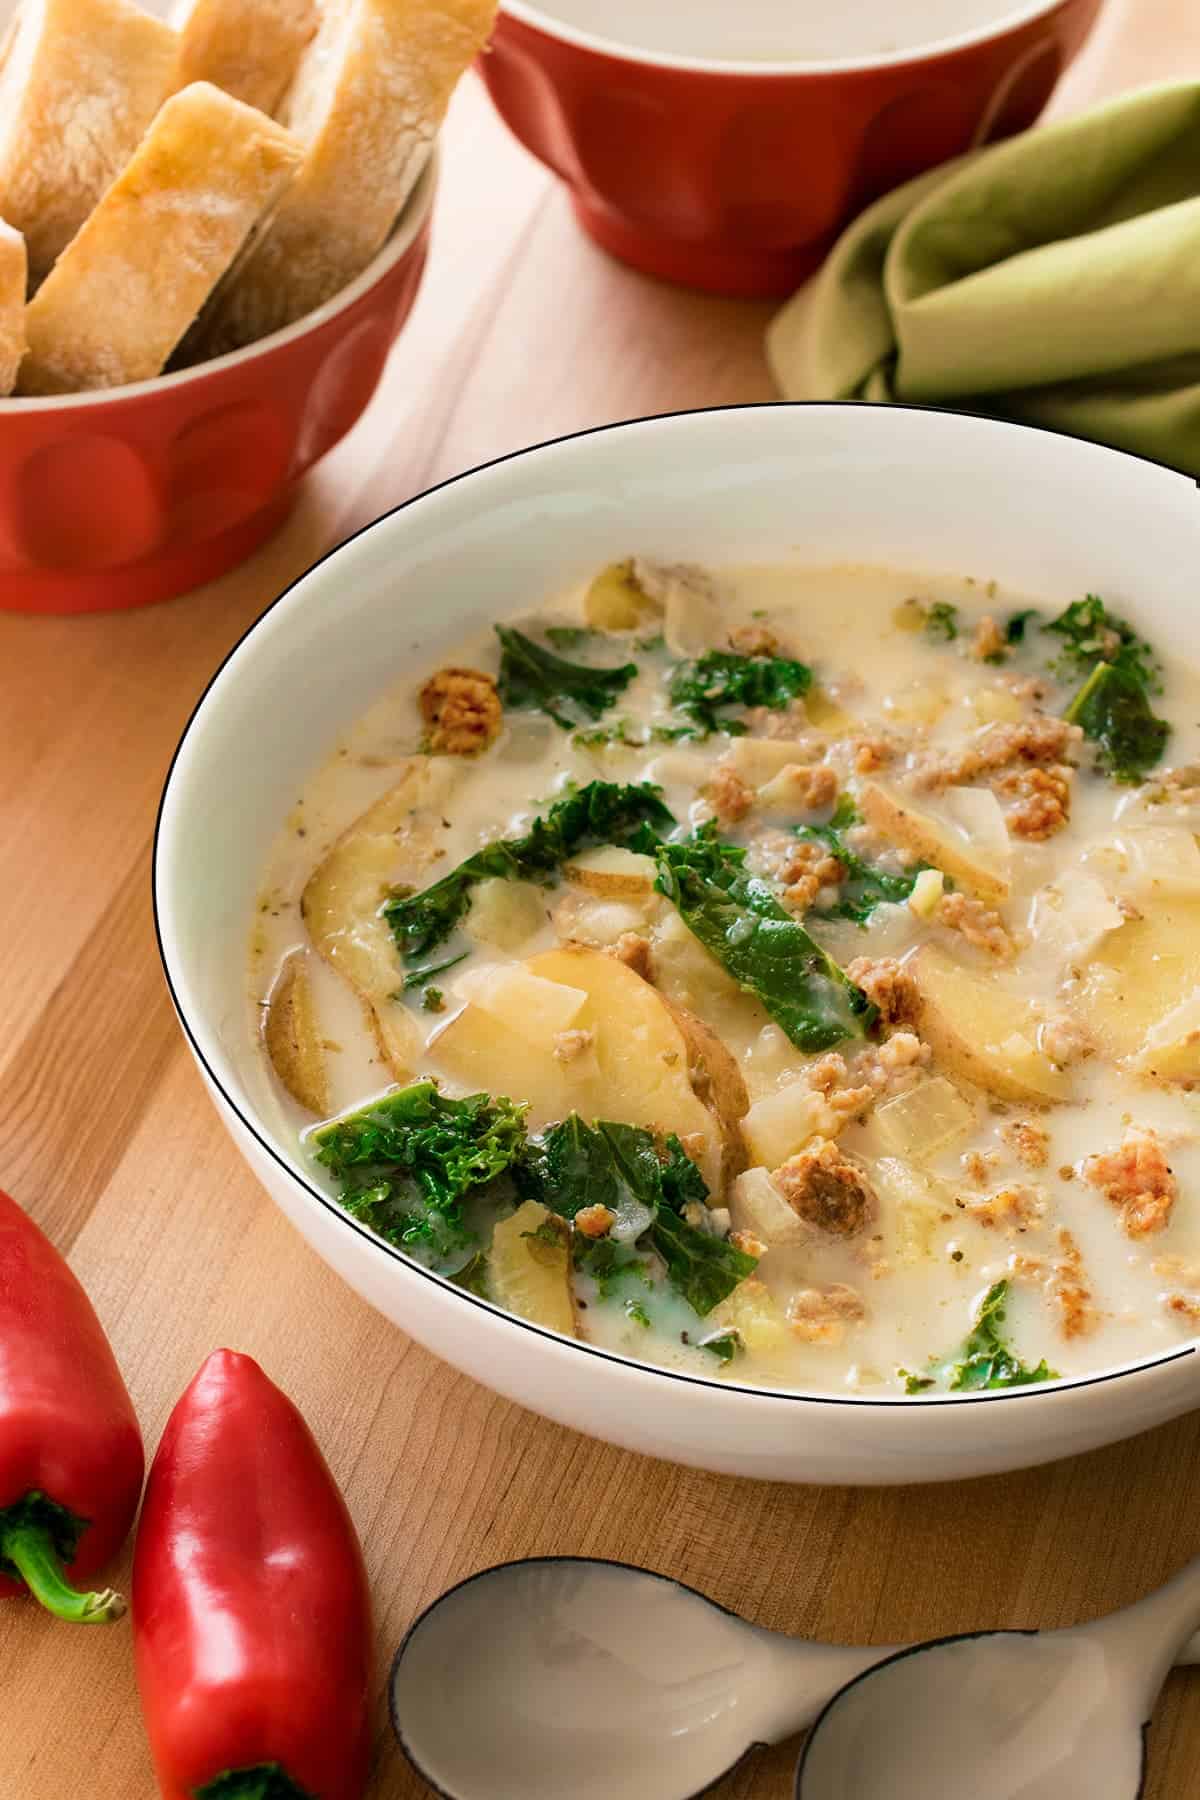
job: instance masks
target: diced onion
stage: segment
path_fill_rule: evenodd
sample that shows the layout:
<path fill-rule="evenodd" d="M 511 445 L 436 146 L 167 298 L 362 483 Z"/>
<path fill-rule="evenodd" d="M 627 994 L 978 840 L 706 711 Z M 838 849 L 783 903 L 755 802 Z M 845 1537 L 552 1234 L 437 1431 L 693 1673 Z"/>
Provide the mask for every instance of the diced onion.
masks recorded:
<path fill-rule="evenodd" d="M 734 1229 L 747 1232 L 771 1246 L 800 1242 L 807 1236 L 804 1223 L 787 1203 L 772 1181 L 766 1167 L 753 1167 L 740 1174 L 732 1186 L 729 1209 Z"/>
<path fill-rule="evenodd" d="M 751 1155 L 760 1163 L 771 1168 L 777 1167 L 813 1136 L 818 1134 L 820 1120 L 826 1109 L 825 1099 L 801 1079 L 757 1100 L 742 1120 L 742 1131 Z"/>
<path fill-rule="evenodd" d="M 989 788 L 951 787 L 946 790 L 942 798 L 942 811 L 967 841 L 975 855 L 990 864 L 1000 873 L 1007 873 L 1011 858 L 1011 844 L 1003 812 L 995 795 Z"/>
<path fill-rule="evenodd" d="M 975 1124 L 975 1110 L 962 1094 L 944 1077 L 935 1075 L 876 1108 L 872 1129 L 895 1156 L 922 1161 L 969 1132 Z"/>

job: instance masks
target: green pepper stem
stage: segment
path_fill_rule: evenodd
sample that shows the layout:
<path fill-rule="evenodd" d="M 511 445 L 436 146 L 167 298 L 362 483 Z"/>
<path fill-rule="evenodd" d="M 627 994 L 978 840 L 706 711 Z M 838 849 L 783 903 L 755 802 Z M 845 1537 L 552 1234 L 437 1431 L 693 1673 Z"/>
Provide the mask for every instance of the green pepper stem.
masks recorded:
<path fill-rule="evenodd" d="M 298 1786 L 277 1762 L 239 1769 L 229 1770 L 195 1791 L 195 1800 L 313 1800 L 312 1796 Z"/>
<path fill-rule="evenodd" d="M 26 1518 L 0 1527 L 0 1561 L 13 1565 L 36 1600 L 55 1617 L 74 1623 L 108 1623 L 120 1619 L 126 1612 L 125 1600 L 112 1589 L 82 1594 L 68 1582 L 47 1525 Z"/>

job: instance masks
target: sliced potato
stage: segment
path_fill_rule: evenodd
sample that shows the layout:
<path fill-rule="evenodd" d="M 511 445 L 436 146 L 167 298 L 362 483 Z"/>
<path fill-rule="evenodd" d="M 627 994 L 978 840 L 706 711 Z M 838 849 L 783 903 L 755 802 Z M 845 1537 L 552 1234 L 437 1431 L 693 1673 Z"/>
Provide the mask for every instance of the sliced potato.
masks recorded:
<path fill-rule="evenodd" d="M 1111 1056 L 1135 1056 L 1147 1042 L 1149 1033 L 1169 1016 L 1200 984 L 1200 901 L 1163 900 L 1141 918 L 1130 920 L 1104 938 L 1087 964 L 1081 996 L 1084 1017 Z"/>
<path fill-rule="evenodd" d="M 533 883 L 493 878 L 478 883 L 473 890 L 469 908 L 462 925 L 470 937 L 499 949 L 513 951 L 525 944 L 546 922 L 546 895 Z"/>
<path fill-rule="evenodd" d="M 668 648 L 678 657 L 696 657 L 725 641 L 728 622 L 704 572 L 681 566 L 662 571 L 666 580 L 663 629 Z"/>
<path fill-rule="evenodd" d="M 593 1032 L 597 1067 L 592 1117 L 603 1117 L 704 1141 L 695 1157 L 713 1194 L 719 1196 L 723 1188 L 724 1124 L 695 1091 L 691 1079 L 693 1055 L 703 1036 L 698 1020 L 681 1023 L 658 992 L 624 963 L 599 951 L 575 944 L 534 957 L 528 966 L 536 974 L 586 989 L 589 999 L 576 1024 Z M 706 1076 L 710 1084 L 718 1077 L 713 1069 Z M 706 1050 L 717 1062 L 711 1041 Z"/>
<path fill-rule="evenodd" d="M 618 846 L 608 845 L 584 852 L 565 865 L 563 872 L 568 881 L 602 897 L 609 898 L 644 898 L 651 893 L 657 870 L 654 858 Z"/>
<path fill-rule="evenodd" d="M 587 625 L 605 631 L 619 631 L 635 629 L 657 610 L 634 578 L 632 558 L 606 566 L 592 581 L 585 594 L 584 611 Z"/>
<path fill-rule="evenodd" d="M 748 1352 L 769 1355 L 787 1350 L 794 1342 L 786 1320 L 776 1301 L 763 1281 L 752 1275 L 744 1280 L 710 1312 L 706 1321 L 707 1331 L 735 1330 Z"/>
<path fill-rule="evenodd" d="M 643 934 L 648 930 L 648 896 L 641 898 L 604 898 L 581 893 L 567 895 L 554 909 L 554 923 L 559 938 L 593 946 L 615 945 L 626 933 Z"/>
<path fill-rule="evenodd" d="M 1156 1023 L 1147 1033 L 1144 1043 L 1133 1064 L 1138 1071 L 1158 1081 L 1194 1081 L 1200 1079 L 1200 989 L 1195 989 L 1191 995 Z"/>
<path fill-rule="evenodd" d="M 568 1065 L 554 1056 L 552 1040 L 538 1044 L 475 1003 L 467 1005 L 430 1036 L 426 1051 L 437 1068 L 466 1090 L 483 1091 L 529 1103 L 531 1128 L 560 1120 L 573 1110 L 584 1112 L 592 1098 L 585 1078 L 594 1065 L 590 1057 Z"/>
<path fill-rule="evenodd" d="M 466 971 L 454 982 L 454 992 L 537 1045 L 553 1044 L 555 1034 L 572 1028 L 588 997 L 583 990 L 534 976 L 520 963 L 496 963 Z"/>
<path fill-rule="evenodd" d="M 943 818 L 922 810 L 882 785 L 874 782 L 863 789 L 859 801 L 864 820 L 888 840 L 911 852 L 915 857 L 939 869 L 970 893 L 990 902 L 1006 899 L 1012 890 L 1008 866 L 992 860 L 976 848 L 966 833 L 948 817 Z"/>
<path fill-rule="evenodd" d="M 285 1089 L 305 1110 L 322 1117 L 329 1112 L 328 1072 L 314 1009 L 306 952 L 302 950 L 289 954 L 271 991 L 264 1021 L 264 1042 L 273 1067 Z"/>
<path fill-rule="evenodd" d="M 941 681 L 915 679 L 903 684 L 883 697 L 883 708 L 889 718 L 902 724 L 931 725 L 946 711 L 951 701 L 946 684 Z"/>
<path fill-rule="evenodd" d="M 975 692 L 970 698 L 969 704 L 979 724 L 1012 723 L 1020 721 L 1023 716 L 1022 703 L 1010 689 L 998 687 L 985 687 Z"/>
<path fill-rule="evenodd" d="M 734 739 L 724 757 L 724 762 L 750 786 L 760 788 L 790 766 L 812 761 L 812 756 L 808 749 L 800 740 L 759 738 L 744 736 Z"/>
<path fill-rule="evenodd" d="M 488 1262 L 489 1292 L 498 1305 L 526 1320 L 570 1337 L 577 1336 L 577 1320 L 572 1282 L 570 1232 L 566 1221 L 531 1199 L 495 1227 Z"/>
<path fill-rule="evenodd" d="M 1026 998 L 1007 991 L 988 978 L 969 972 L 931 945 L 926 945 L 908 962 L 920 994 L 919 1032 L 932 1049 L 935 1060 L 951 1073 L 1001 1098 L 1045 1103 L 1065 1099 L 1071 1089 L 1067 1074 L 1051 1063 L 1037 1046 L 1042 1017 Z"/>
<path fill-rule="evenodd" d="M 812 1234 L 800 1217 L 786 1201 L 771 1179 L 769 1171 L 764 1166 L 756 1166 L 743 1171 L 733 1184 L 729 1198 L 729 1207 L 734 1230 L 748 1232 L 771 1247 L 811 1241 Z"/>
<path fill-rule="evenodd" d="M 693 1090 L 718 1121 L 724 1146 L 723 1185 L 745 1165 L 745 1148 L 739 1124 L 749 1109 L 749 1096 L 740 1066 L 723 1041 L 704 1020 L 688 1010 L 664 998 L 663 1002 L 683 1035 L 688 1053 L 688 1073 Z"/>
<path fill-rule="evenodd" d="M 315 948 L 360 996 L 367 1008 L 383 1055 L 397 1081 L 409 1080 L 420 1052 L 420 1033 L 409 1011 L 392 997 L 402 985 L 402 962 L 381 908 L 392 887 L 403 881 L 417 882 L 434 863 L 438 853 L 435 835 L 436 812 L 423 816 L 423 810 L 443 786 L 431 775 L 429 758 L 412 758 L 398 782 L 343 833 L 309 879 L 301 898 L 301 910 Z"/>
<path fill-rule="evenodd" d="M 843 735 L 851 731 L 859 721 L 842 707 L 839 702 L 818 684 L 811 688 L 804 698 L 804 705 L 807 716 L 814 728 L 830 735 Z"/>
<path fill-rule="evenodd" d="M 759 789 L 756 804 L 757 816 L 769 821 L 791 822 L 811 812 L 814 808 L 809 795 L 810 774 L 809 766 L 805 764 L 789 763 Z"/>
<path fill-rule="evenodd" d="M 799 1079 L 757 1100 L 742 1119 L 741 1130 L 751 1161 L 772 1169 L 778 1167 L 813 1137 L 821 1134 L 821 1123 L 827 1109 L 823 1096 L 810 1087 L 806 1080 Z"/>
<path fill-rule="evenodd" d="M 1037 949 L 1052 954 L 1060 965 L 1084 966 L 1108 933 L 1124 929 L 1127 917 L 1095 876 L 1079 870 L 1073 870 L 1057 881 L 1046 885 L 1035 893 L 1030 916 L 1030 930 Z"/>
<path fill-rule="evenodd" d="M 439 1068 L 463 1085 L 530 1101 L 530 1121 L 534 1128 L 559 1120 L 574 1110 L 587 1119 L 606 1118 L 695 1140 L 697 1161 L 713 1194 L 721 1194 L 725 1149 L 721 1122 L 691 1087 L 689 1039 L 658 992 L 618 959 L 586 946 L 572 945 L 538 955 L 525 965 L 531 975 L 586 993 L 586 1001 L 571 1025 L 593 1034 L 588 1053 L 568 1062 L 556 1058 L 552 1040 L 538 1045 L 522 1035 L 515 1023 L 470 1004 L 431 1038 L 428 1052 Z"/>

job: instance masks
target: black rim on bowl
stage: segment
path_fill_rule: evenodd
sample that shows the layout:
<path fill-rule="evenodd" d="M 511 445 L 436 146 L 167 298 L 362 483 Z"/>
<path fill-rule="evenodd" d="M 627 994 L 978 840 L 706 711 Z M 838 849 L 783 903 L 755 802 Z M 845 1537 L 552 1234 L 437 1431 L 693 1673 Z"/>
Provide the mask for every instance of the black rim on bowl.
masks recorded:
<path fill-rule="evenodd" d="M 1196 1341 L 1120 1367 L 1040 1385 L 987 1392 L 930 1396 L 862 1396 L 767 1388 L 664 1368 L 579 1340 L 570 1340 L 502 1309 L 420 1265 L 346 1213 L 332 1197 L 295 1169 L 238 1101 L 206 1057 L 180 1002 L 165 948 L 160 911 L 159 854 L 164 815 L 177 764 L 210 693 L 229 663 L 260 625 L 308 577 L 352 543 L 426 499 L 479 474 L 560 445 L 668 419 L 713 414 L 824 410 L 863 411 L 863 402 L 781 401 L 678 410 L 576 431 L 487 460 L 435 484 L 395 506 L 323 554 L 285 588 L 243 632 L 211 675 L 189 716 L 168 767 L 156 817 L 152 853 L 152 903 L 156 941 L 172 1003 L 186 1039 L 206 1077 L 244 1129 L 277 1168 L 338 1221 L 341 1228 L 354 1233 L 416 1278 L 429 1282 L 464 1305 L 505 1321 L 512 1330 L 527 1333 L 573 1352 L 678 1385 L 753 1396 L 762 1400 L 839 1408 L 957 1407 L 1027 1402 L 1127 1378 L 1192 1357 L 1200 1346 Z M 980 415 L 956 408 L 914 405 L 890 405 L 869 410 L 944 415 L 980 421 Z M 1080 441 L 1049 427 L 991 419 L 996 427 L 1075 442 Z M 1158 468 L 1186 480 L 1179 470 L 1162 461 L 1108 448 L 1105 453 Z"/>

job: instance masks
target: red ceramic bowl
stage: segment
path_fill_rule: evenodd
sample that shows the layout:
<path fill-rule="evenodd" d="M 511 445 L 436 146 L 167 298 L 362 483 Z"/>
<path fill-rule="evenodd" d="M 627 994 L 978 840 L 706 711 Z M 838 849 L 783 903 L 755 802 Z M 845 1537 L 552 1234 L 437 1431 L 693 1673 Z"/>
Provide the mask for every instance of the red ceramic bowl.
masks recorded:
<path fill-rule="evenodd" d="M 773 296 L 792 292 L 814 268 L 849 219 L 883 191 L 974 146 L 1015 133 L 1034 122 L 1098 16 L 1103 0 L 981 0 L 972 5 L 933 4 L 932 12 L 947 20 L 992 19 L 919 48 L 895 49 L 819 61 L 769 60 L 761 50 L 797 42 L 806 12 L 828 45 L 872 41 L 864 13 L 878 17 L 882 42 L 897 35 L 897 15 L 920 15 L 921 0 L 841 0 L 831 8 L 787 0 L 554 0 L 554 15 L 522 0 L 505 0 L 490 51 L 480 66 L 496 107 L 518 138 L 569 185 L 580 224 L 607 251 L 648 273 L 722 295 Z M 708 46 L 749 47 L 741 60 L 708 53 Z"/>
<path fill-rule="evenodd" d="M 0 609 L 30 612 L 82 612 L 134 607 L 176 596 L 228 571 L 256 550 L 286 519 L 303 476 L 355 423 L 375 391 L 391 347 L 411 309 L 425 263 L 437 168 L 431 160 L 386 246 L 357 280 L 313 314 L 251 346 L 190 369 L 131 385 L 70 396 L 0 400 Z"/>

